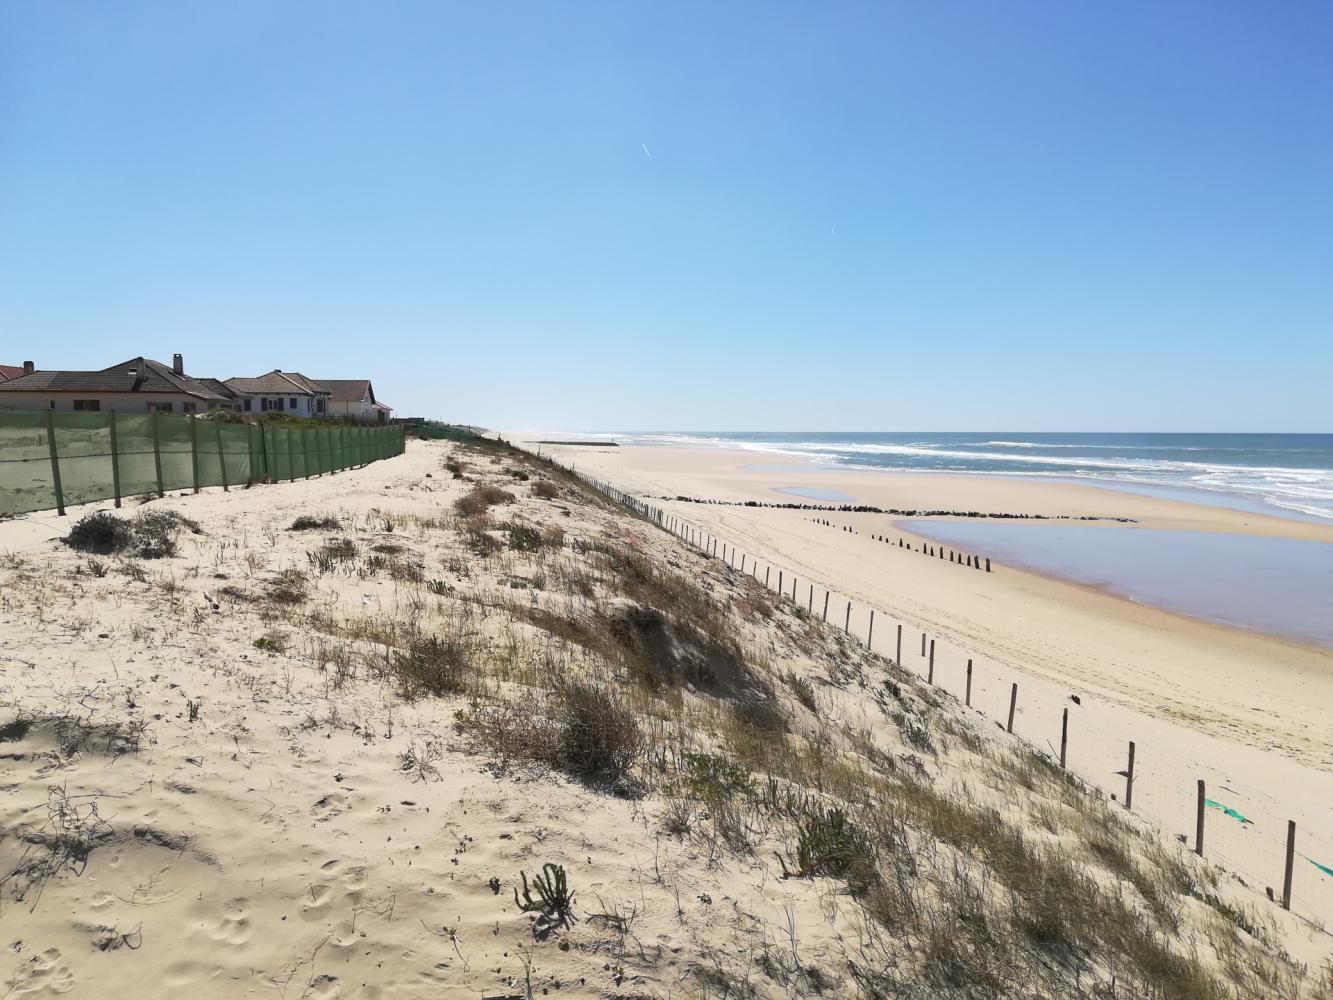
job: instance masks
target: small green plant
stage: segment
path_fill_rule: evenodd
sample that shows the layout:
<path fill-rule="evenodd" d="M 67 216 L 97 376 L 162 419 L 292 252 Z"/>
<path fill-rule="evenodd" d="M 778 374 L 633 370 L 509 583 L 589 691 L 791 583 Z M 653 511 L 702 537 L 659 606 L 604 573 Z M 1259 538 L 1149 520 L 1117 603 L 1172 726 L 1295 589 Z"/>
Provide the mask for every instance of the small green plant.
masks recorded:
<path fill-rule="evenodd" d="M 446 581 L 442 579 L 434 579 L 426 582 L 426 587 L 429 592 L 438 596 L 444 596 L 451 592 L 452 586 Z"/>
<path fill-rule="evenodd" d="M 819 876 L 843 879 L 854 887 L 865 887 L 875 879 L 875 852 L 871 838 L 838 807 L 814 810 L 799 822 L 796 871 L 790 873 L 785 862 L 779 857 L 785 876 L 809 877 Z"/>
<path fill-rule="evenodd" d="M 460 641 L 452 638 L 441 638 L 433 635 L 414 638 L 406 650 L 395 651 L 391 664 L 391 671 L 405 697 L 411 699 L 425 695 L 440 696 L 464 692 L 471 665 L 471 650 Z"/>
<path fill-rule="evenodd" d="M 85 567 L 90 575 L 96 578 L 102 578 L 106 576 L 110 566 L 103 560 L 91 556 L 85 563 Z"/>
<path fill-rule="evenodd" d="M 530 884 L 526 872 L 520 872 L 522 883 L 522 897 L 518 887 L 514 887 L 514 898 L 521 911 L 540 913 L 534 931 L 539 937 L 558 926 L 570 926 L 576 919 L 573 913 L 575 892 L 568 887 L 566 872 L 563 866 L 547 862 L 540 873 L 535 875 Z"/>
<path fill-rule="evenodd" d="M 285 649 L 285 644 L 280 636 L 275 633 L 268 633 L 254 640 L 252 644 L 256 649 L 273 654 L 281 654 Z"/>

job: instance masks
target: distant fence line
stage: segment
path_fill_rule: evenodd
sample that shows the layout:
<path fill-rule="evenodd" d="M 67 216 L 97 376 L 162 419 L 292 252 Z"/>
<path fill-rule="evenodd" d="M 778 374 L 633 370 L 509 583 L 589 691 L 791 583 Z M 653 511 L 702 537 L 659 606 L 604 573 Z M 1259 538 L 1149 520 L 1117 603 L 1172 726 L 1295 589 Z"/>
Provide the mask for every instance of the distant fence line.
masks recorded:
<path fill-rule="evenodd" d="M 141 414 L 38 410 L 30 411 L 0 411 L 0 516 L 54 508 L 63 516 L 66 506 L 111 499 L 119 506 L 123 498 L 166 491 L 298 479 L 360 466 L 404 452 L 404 432 L 401 426 L 330 425 L 320 426 L 238 423 L 153 412 Z"/>
<path fill-rule="evenodd" d="M 1116 788 L 1107 787 L 1108 771 L 1081 767 L 1080 774 L 1127 809 L 1146 813 L 1169 830 L 1187 829 L 1177 840 L 1202 858 L 1206 838 L 1209 858 L 1234 873 L 1242 873 L 1267 890 L 1268 899 L 1321 927 L 1333 917 L 1333 843 L 1305 830 L 1298 850 L 1296 822 L 1246 817 L 1235 808 L 1209 797 L 1205 780 L 1184 773 L 1177 763 L 1150 755 L 1119 732 L 1097 731 L 1083 724 L 1080 732 L 1098 737 L 1100 751 L 1122 745 L 1121 769 L 1108 772 L 1118 779 Z M 761 560 L 765 565 L 763 584 L 814 617 L 815 585 L 806 580 L 807 594 L 799 594 L 797 578 L 769 562 L 741 552 L 707 532 L 608 483 L 544 456 L 610 499 L 633 510 L 658 527 L 675 535 L 711 558 L 721 558 L 734 569 L 758 579 Z M 1015 716 L 1019 703 L 1019 682 L 996 683 L 996 678 L 982 677 L 969 656 L 964 677 L 958 676 L 964 704 L 984 713 L 973 693 L 983 693 L 997 725 L 1072 772 L 1069 704 L 1059 707 L 1058 735 L 1053 731 L 1045 746 L 1015 731 Z M 904 626 L 880 612 L 880 636 L 889 635 L 890 650 L 881 654 L 902 668 Z M 936 641 L 922 628 L 919 672 L 930 685 L 944 686 L 936 677 Z M 852 621 L 853 602 L 846 598 L 842 629 L 875 651 L 876 609 L 869 609 L 865 636 L 855 634 Z M 1247 790 L 1250 801 L 1264 801 L 1275 813 L 1283 807 L 1259 790 Z M 828 622 L 831 590 L 824 588 L 821 620 Z M 1210 825 L 1206 822 L 1210 809 L 1228 822 Z M 1048 703 L 1044 706 L 1054 718 L 1057 706 Z M 1229 791 L 1238 783 L 1227 781 Z"/>

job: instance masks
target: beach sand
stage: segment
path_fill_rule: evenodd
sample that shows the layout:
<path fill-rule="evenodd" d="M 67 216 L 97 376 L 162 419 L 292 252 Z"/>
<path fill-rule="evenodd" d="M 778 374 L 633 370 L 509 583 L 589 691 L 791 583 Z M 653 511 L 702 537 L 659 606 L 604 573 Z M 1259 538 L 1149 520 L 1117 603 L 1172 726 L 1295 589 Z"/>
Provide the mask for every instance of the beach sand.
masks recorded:
<path fill-rule="evenodd" d="M 1194 781 L 1203 778 L 1255 813 L 1274 814 L 1263 836 L 1281 841 L 1289 818 L 1329 851 L 1333 829 L 1333 651 L 1208 622 L 1139 604 L 1106 591 L 1006 566 L 989 575 L 871 540 L 873 534 L 911 537 L 892 516 L 707 505 L 661 500 L 661 508 L 749 555 L 797 577 L 801 603 L 815 586 L 814 612 L 822 613 L 824 588 L 833 589 L 831 618 L 842 624 L 846 600 L 853 602 L 853 631 L 866 636 L 866 608 L 877 608 L 875 649 L 893 656 L 896 623 L 906 623 L 905 666 L 926 670 L 919 643 L 922 630 L 936 640 L 937 674 L 951 692 L 963 694 L 965 661 L 974 658 L 978 700 L 988 699 L 992 717 L 1004 719 L 1011 680 L 1020 683 L 1018 730 L 1051 747 L 1058 745 L 1062 709 L 1072 709 L 1071 756 L 1089 776 L 1114 789 L 1129 739 L 1137 741 L 1137 800 L 1150 787 L 1181 833 L 1192 831 Z M 779 503 L 818 502 L 774 491 L 782 486 L 837 491 L 862 504 L 898 509 L 935 509 L 1136 519 L 1136 526 L 1105 525 L 1107 531 L 1154 527 L 1333 541 L 1333 526 L 1098 489 L 1092 486 L 1006 477 L 818 469 L 799 459 L 772 460 L 751 452 L 652 446 L 597 448 L 525 444 L 638 495 Z M 1260 840 L 1250 826 L 1227 847 L 1247 856 Z"/>
<path fill-rule="evenodd" d="M 801 616 L 716 560 L 701 559 L 655 528 L 564 484 L 548 500 L 496 461 L 414 441 L 404 456 L 313 480 L 157 499 L 142 510 L 174 510 L 200 522 L 172 559 L 92 558 L 59 542 L 83 511 L 45 512 L 0 524 L 0 845 L 0 987 L 11 997 L 263 996 L 333 998 L 720 995 L 860 995 L 850 969 L 923 976 L 923 921 L 951 918 L 960 902 L 916 913 L 914 937 L 874 929 L 837 878 L 787 877 L 777 859 L 795 854 L 794 824 L 751 804 L 723 840 L 725 801 L 702 810 L 672 779 L 635 798 L 497 753 L 532 741 L 558 681 L 583 675 L 636 698 L 661 750 L 684 736 L 721 749 L 754 732 L 737 724 L 741 708 L 686 686 L 663 701 L 628 683 L 617 663 L 567 640 L 566 630 L 605 612 L 606 552 L 631 551 L 691 581 L 675 614 L 734 608 L 724 627 L 761 667 L 790 732 L 746 744 L 752 759 L 784 747 L 783 767 L 817 759 L 820 796 L 843 773 L 845 801 L 861 801 L 871 773 L 889 796 L 907 768 L 936 793 L 1001 811 L 1041 850 L 1075 858 L 1097 881 L 1136 894 L 1089 844 L 1112 839 L 1154 873 L 1177 869 L 1263 928 L 1269 964 L 1278 944 L 1316 970 L 1331 952 L 1328 934 L 1263 900 L 1272 846 L 1256 839 L 1245 884 L 1176 849 L 1144 812 L 1108 811 L 987 721 L 866 654 L 858 643 Z M 1051 583 L 989 577 L 964 587 L 917 555 L 897 598 L 856 536 L 807 527 L 799 513 L 720 509 L 684 512 L 844 581 L 847 588 L 897 601 L 941 635 L 982 642 L 989 633 L 959 613 L 1054 600 Z M 470 650 L 462 688 L 428 698 L 401 691 L 391 667 L 424 634 L 444 636 Z M 544 936 L 514 902 L 515 885 L 548 862 L 565 866 L 578 896 L 575 921 Z M 914 907 L 929 904 L 960 870 L 977 877 L 977 859 L 917 831 L 891 863 L 918 882 Z M 1200 893 L 1181 897 L 1172 883 L 1177 942 L 1249 939 Z M 1147 717 L 1128 707 L 1142 683 L 1105 660 L 1106 690 L 1084 707 L 1133 734 Z M 1268 753 L 1273 793 L 1285 803 L 1300 776 L 1329 776 L 1299 758 L 1320 746 L 1271 727 L 1291 744 L 1290 757 Z M 479 481 L 514 492 L 487 529 L 456 514 L 456 502 Z M 1166 719 L 1156 753 L 1203 754 L 1203 724 Z M 1091 592 L 1071 603 L 1070 645 L 1097 647 L 1079 628 L 1112 621 Z M 532 553 L 502 542 L 510 520 L 563 533 L 563 543 Z M 506 704 L 525 722 L 507 738 L 478 748 L 463 721 L 493 719 L 498 741 Z M 1295 885 L 1298 915 L 1323 907 L 1303 869 Z M 288 531 L 296 514 L 336 517 L 326 530 Z M 987 907 L 1011 922 L 1010 895 L 992 886 Z M 1036 692 L 1016 728 L 1033 739 Z M 1207 950 L 1202 961 L 1230 976 L 1225 957 Z M 467 462 L 468 480 L 450 479 L 451 457 Z M 1226 827 L 1215 820 L 1209 843 L 1227 847 Z M 324 567 L 307 554 L 350 550 Z M 1021 934 L 1006 954 L 1033 957 Z M 978 680 L 978 696 L 996 694 L 994 678 Z M 1023 974 L 1049 974 L 1044 958 Z M 1152 804 L 1151 770 L 1141 797 Z"/>

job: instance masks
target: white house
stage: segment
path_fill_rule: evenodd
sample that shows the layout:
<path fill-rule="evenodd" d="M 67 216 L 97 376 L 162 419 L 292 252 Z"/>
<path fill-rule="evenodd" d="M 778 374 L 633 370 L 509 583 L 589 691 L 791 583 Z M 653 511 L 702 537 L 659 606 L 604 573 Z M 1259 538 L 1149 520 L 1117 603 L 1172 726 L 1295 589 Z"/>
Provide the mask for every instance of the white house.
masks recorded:
<path fill-rule="evenodd" d="M 276 370 L 254 378 L 230 378 L 223 384 L 241 397 L 240 411 L 253 413 L 277 411 L 303 417 L 320 417 L 328 415 L 328 406 L 331 393 L 328 386 L 297 373 Z"/>
<path fill-rule="evenodd" d="M 366 379 L 338 380 L 320 379 L 320 383 L 331 391 L 328 407 L 329 416 L 349 419 L 367 423 L 387 423 L 392 408 L 376 400 L 371 380 Z"/>
<path fill-rule="evenodd" d="M 27 361 L 21 374 L 0 381 L 0 408 L 92 411 L 197 413 L 215 409 L 230 409 L 236 406 L 236 396 L 215 380 L 195 379 L 185 375 L 182 356 L 176 353 L 171 367 L 150 359 L 138 357 L 98 371 L 40 371 Z"/>

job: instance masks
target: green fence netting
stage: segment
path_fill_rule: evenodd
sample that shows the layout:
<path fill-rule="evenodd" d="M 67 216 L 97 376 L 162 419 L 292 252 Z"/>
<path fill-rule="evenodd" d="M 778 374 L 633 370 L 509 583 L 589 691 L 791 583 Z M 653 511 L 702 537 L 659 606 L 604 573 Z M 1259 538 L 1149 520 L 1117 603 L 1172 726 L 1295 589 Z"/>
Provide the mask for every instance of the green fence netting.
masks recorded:
<path fill-rule="evenodd" d="M 320 475 L 401 454 L 405 446 L 402 426 L 283 426 L 250 424 L 154 413 L 36 411 L 0 411 L 0 516 L 144 494 L 217 486 L 230 487 L 256 481 L 281 481 Z"/>

